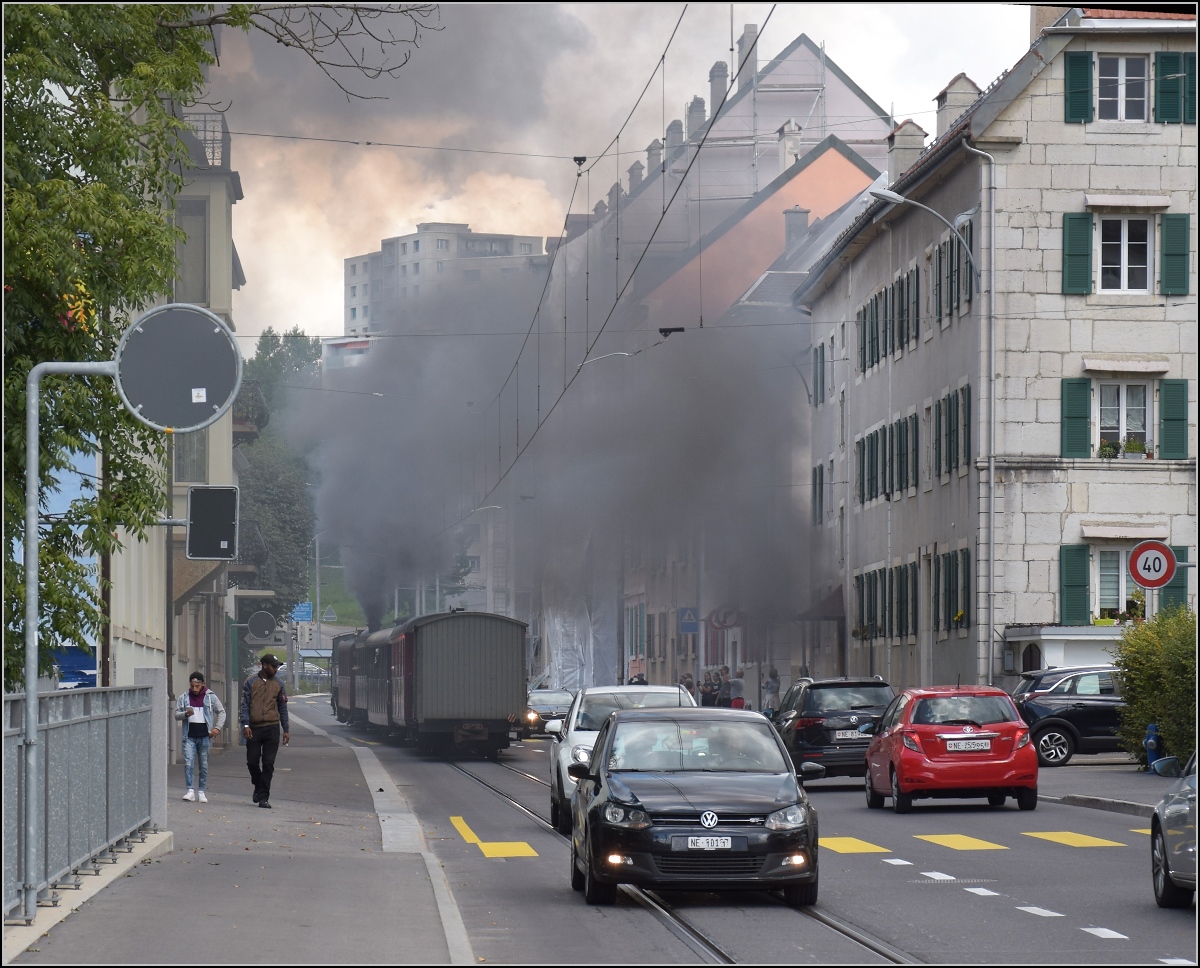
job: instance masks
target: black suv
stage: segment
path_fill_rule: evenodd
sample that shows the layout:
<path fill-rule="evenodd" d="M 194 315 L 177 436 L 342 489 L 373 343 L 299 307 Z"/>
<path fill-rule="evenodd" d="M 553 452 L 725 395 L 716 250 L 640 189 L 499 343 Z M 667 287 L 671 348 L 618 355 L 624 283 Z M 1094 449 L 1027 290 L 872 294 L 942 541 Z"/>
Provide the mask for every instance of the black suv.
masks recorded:
<path fill-rule="evenodd" d="M 1109 664 L 1039 670 L 1025 673 L 1013 691 L 1012 698 L 1031 732 L 1041 767 L 1064 766 L 1075 753 L 1120 752 L 1117 734 L 1120 712 L 1124 705 L 1114 667 Z"/>
<path fill-rule="evenodd" d="M 863 776 L 865 771 L 865 755 L 871 736 L 859 732 L 859 726 L 868 723 L 877 724 L 885 708 L 896 695 L 892 687 L 879 677 L 812 680 L 802 679 L 793 684 L 783 696 L 773 721 L 798 771 L 806 761 L 825 766 L 825 776 Z"/>

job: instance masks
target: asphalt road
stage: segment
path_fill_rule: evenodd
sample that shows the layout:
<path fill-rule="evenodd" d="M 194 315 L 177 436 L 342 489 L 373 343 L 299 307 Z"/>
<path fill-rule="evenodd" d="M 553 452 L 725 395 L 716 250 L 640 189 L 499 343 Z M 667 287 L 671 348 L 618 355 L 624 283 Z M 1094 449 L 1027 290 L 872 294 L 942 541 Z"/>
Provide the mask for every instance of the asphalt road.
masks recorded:
<path fill-rule="evenodd" d="M 1154 904 L 1150 883 L 1148 820 L 1045 801 L 1033 813 L 971 801 L 918 801 L 910 815 L 867 809 L 859 780 L 826 780 L 810 784 L 809 792 L 820 818 L 821 895 L 815 910 L 855 928 L 917 963 L 1196 964 L 1196 910 L 1161 910 Z M 500 796 L 440 760 L 387 742 L 380 734 L 337 724 L 325 707 L 309 706 L 308 719 L 351 740 L 369 742 L 418 815 L 432 850 L 445 867 L 479 962 L 694 963 L 702 958 L 662 921 L 622 893 L 611 908 L 589 907 L 568 883 L 568 842 Z M 778 897 L 765 893 L 662 894 L 670 909 L 736 961 L 756 963 L 883 963 L 885 958 L 828 926 L 785 907 Z M 498 763 L 464 757 L 456 764 L 544 819 L 548 817 L 548 788 L 536 778 L 548 778 L 549 739 L 533 738 L 502 753 Z"/>

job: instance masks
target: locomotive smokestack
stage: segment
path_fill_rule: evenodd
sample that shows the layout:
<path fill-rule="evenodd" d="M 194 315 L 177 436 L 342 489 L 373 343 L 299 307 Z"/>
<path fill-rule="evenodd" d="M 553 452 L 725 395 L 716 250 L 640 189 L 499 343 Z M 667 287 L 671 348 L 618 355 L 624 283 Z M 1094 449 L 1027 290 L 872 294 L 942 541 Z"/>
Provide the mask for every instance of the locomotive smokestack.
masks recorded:
<path fill-rule="evenodd" d="M 369 632 L 373 632 L 379 630 L 382 624 L 382 618 L 384 607 L 381 599 L 369 602 L 363 603 L 364 612 L 367 622 Z"/>

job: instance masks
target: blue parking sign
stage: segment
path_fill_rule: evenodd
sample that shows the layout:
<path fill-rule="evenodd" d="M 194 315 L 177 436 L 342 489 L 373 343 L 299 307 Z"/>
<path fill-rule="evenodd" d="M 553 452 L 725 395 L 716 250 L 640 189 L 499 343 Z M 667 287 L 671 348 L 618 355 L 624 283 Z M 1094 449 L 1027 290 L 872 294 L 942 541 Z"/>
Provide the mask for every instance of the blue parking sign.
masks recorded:
<path fill-rule="evenodd" d="M 699 630 L 699 616 L 697 607 L 681 607 L 678 612 L 678 634 L 698 634 Z"/>

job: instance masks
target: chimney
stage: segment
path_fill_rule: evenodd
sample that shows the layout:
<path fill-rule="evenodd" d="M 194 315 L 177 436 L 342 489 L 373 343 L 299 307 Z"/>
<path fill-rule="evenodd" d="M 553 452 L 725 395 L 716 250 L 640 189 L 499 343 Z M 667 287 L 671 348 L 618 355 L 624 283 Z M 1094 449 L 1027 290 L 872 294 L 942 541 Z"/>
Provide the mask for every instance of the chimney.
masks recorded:
<path fill-rule="evenodd" d="M 1071 8 L 1059 6 L 1049 6 L 1030 4 L 1030 45 L 1034 44 L 1040 37 L 1045 28 L 1052 25 L 1066 13 Z"/>
<path fill-rule="evenodd" d="M 607 194 L 608 202 L 608 209 L 612 211 L 617 210 L 623 195 L 623 191 L 618 181 L 613 183 Z"/>
<path fill-rule="evenodd" d="M 747 85 L 752 83 L 757 74 L 757 48 L 755 44 L 758 31 L 757 25 L 747 23 L 744 27 L 743 35 L 738 39 L 738 64 L 741 65 L 737 74 L 739 92 Z"/>
<path fill-rule="evenodd" d="M 647 163 L 646 167 L 648 171 L 653 172 L 662 169 L 662 155 L 663 145 L 657 138 L 646 148 L 647 158 Z"/>
<path fill-rule="evenodd" d="M 782 172 L 797 162 L 803 151 L 801 144 L 802 128 L 793 118 L 789 118 L 777 131 L 779 156 L 779 170 Z"/>
<path fill-rule="evenodd" d="M 810 210 L 797 206 L 783 211 L 785 226 L 785 238 L 786 248 L 790 250 L 793 246 L 804 238 L 808 234 Z"/>
<path fill-rule="evenodd" d="M 915 163 L 923 150 L 926 133 L 922 128 L 910 119 L 906 119 L 888 135 L 888 184 L 892 184 Z"/>
<path fill-rule="evenodd" d="M 960 73 L 936 96 L 937 114 L 937 130 L 936 137 L 941 137 L 979 96 L 982 90 L 964 73 Z"/>
<path fill-rule="evenodd" d="M 691 101 L 687 110 L 687 136 L 689 140 L 694 139 L 703 129 L 706 118 L 705 100 L 697 95 Z"/>
<path fill-rule="evenodd" d="M 683 126 L 681 121 L 677 119 L 671 122 L 667 127 L 666 136 L 667 161 L 669 165 L 675 158 L 683 144 Z"/>
<path fill-rule="evenodd" d="M 710 82 L 710 103 L 712 107 L 714 118 L 728 90 L 728 83 L 729 73 L 727 64 L 722 61 L 717 61 L 710 70 L 709 78 Z"/>
<path fill-rule="evenodd" d="M 607 213 L 608 207 L 604 201 L 600 199 L 593 208 L 593 211 L 597 219 L 602 219 Z"/>
<path fill-rule="evenodd" d="M 629 192 L 631 193 L 643 181 L 643 174 L 645 167 L 640 160 L 637 160 L 629 167 L 628 172 Z"/>

